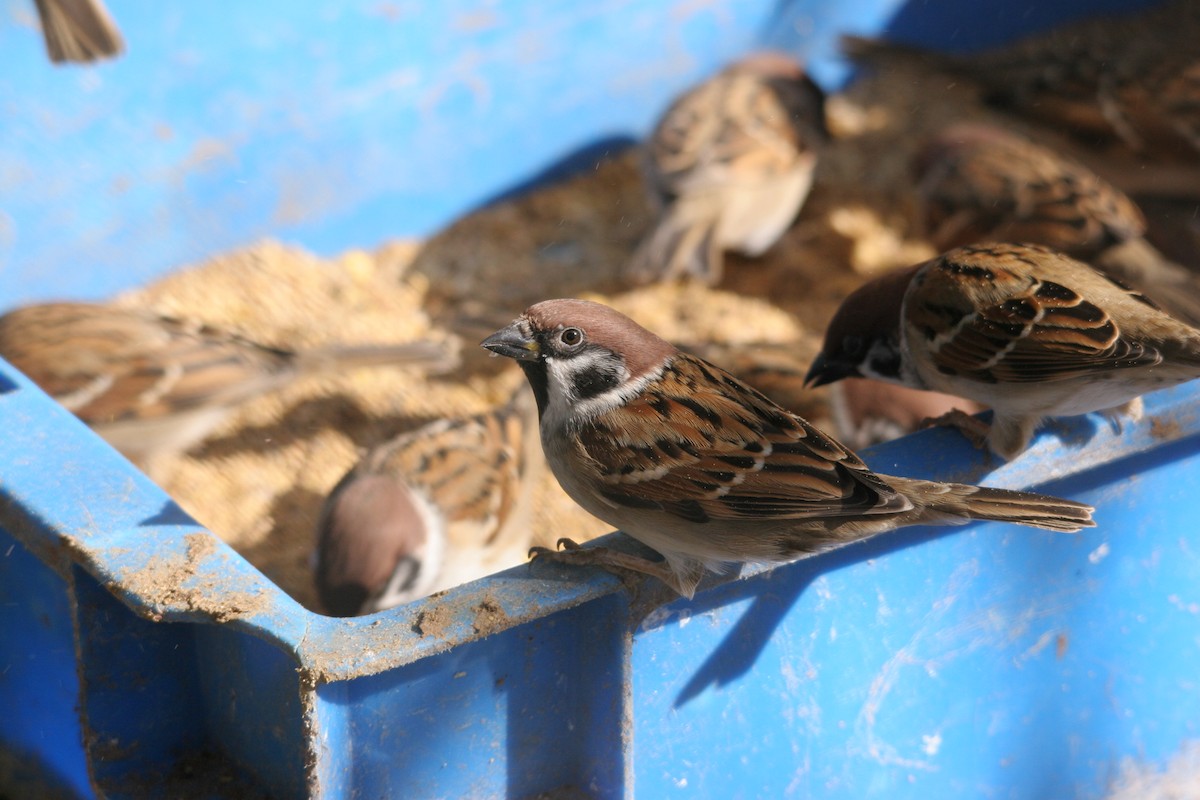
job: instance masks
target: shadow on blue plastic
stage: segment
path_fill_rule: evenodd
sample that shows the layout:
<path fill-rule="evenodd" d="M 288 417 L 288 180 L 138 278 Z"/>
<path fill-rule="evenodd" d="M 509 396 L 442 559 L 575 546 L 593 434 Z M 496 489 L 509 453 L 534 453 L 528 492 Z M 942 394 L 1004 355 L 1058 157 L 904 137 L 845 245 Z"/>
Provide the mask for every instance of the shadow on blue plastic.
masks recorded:
<path fill-rule="evenodd" d="M 18 387 L 15 381 L 7 373 L 8 370 L 15 370 L 12 366 L 2 359 L 0 359 L 0 394 L 4 394 L 16 390 Z"/>
<path fill-rule="evenodd" d="M 179 506 L 173 500 L 164 502 L 161 509 L 153 515 L 141 521 L 138 525 L 145 526 L 186 526 L 195 527 L 199 524 Z"/>

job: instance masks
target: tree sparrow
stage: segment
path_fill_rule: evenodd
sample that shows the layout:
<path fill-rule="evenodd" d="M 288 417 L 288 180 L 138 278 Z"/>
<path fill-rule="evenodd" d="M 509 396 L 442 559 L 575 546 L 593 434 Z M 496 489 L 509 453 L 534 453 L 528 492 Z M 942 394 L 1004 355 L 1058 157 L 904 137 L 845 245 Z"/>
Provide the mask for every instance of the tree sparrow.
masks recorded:
<path fill-rule="evenodd" d="M 237 405 L 281 388 L 300 377 L 366 366 L 407 366 L 442 372 L 453 367 L 456 359 L 447 356 L 445 346 L 429 342 L 371 346 L 335 346 L 297 351 L 265 346 L 209 326 L 145 312 L 84 303 L 51 303 L 22 307 L 0 317 L 0 355 L 127 456 L 142 460 L 166 452 L 182 452 L 206 437 Z"/>
<path fill-rule="evenodd" d="M 646 145 L 644 170 L 650 191 L 660 210 L 658 221 L 635 252 L 627 268 L 629 278 L 641 283 L 689 276 L 710 285 L 720 281 L 724 250 L 735 250 L 750 256 L 760 256 L 782 235 L 795 218 L 811 187 L 818 149 L 829 139 L 825 126 L 823 92 L 791 57 L 777 52 L 762 52 L 744 58 L 679 97 L 659 120 Z"/>
<path fill-rule="evenodd" d="M 1200 377 L 1200 332 L 1159 310 L 1153 303 L 1083 263 L 1040 246 L 1008 244 L 960 247 L 928 262 L 881 276 L 848 296 L 827 329 L 824 348 L 810 371 L 809 380 L 818 386 L 850 376 L 867 376 L 970 398 L 995 410 L 991 427 L 967 415 L 953 414 L 943 421 L 960 427 L 973 438 L 1007 460 L 1024 451 L 1043 418 L 1097 412 L 1140 416 L 1142 394 Z"/>
<path fill-rule="evenodd" d="M 1083 165 L 999 128 L 978 124 L 958 124 L 929 139 L 914 162 L 923 223 L 932 242 L 941 251 L 983 241 L 1015 241 L 1042 245 L 1089 263 L 1116 278 L 1154 295 L 1174 314 L 1193 324 L 1200 321 L 1200 285 L 1192 271 L 1169 260 L 1144 239 L 1146 220 L 1132 200 Z"/>
<path fill-rule="evenodd" d="M 1092 524 L 1088 506 L 1041 495 L 878 475 L 846 448 L 722 370 L 676 348 L 609 307 L 580 300 L 550 300 L 532 306 L 513 323 L 484 340 L 483 347 L 519 362 L 532 388 L 539 410 L 542 446 L 551 469 L 564 490 L 583 508 L 664 555 L 661 563 L 607 549 L 579 549 L 566 540 L 562 553 L 535 549 L 537 555 L 571 563 L 587 563 L 655 576 L 683 596 L 691 597 L 705 570 L 718 571 L 731 562 L 787 562 L 902 526 L 918 524 L 960 524 L 976 519 L 999 520 L 1069 532 Z"/>
<path fill-rule="evenodd" d="M 101 0 L 34 0 L 49 57 L 53 63 L 74 62 L 85 63 L 119 55 L 124 49 L 124 43 L 119 31 Z"/>
<path fill-rule="evenodd" d="M 319 518 L 315 578 L 318 594 L 327 613 L 337 616 L 369 614 L 470 581 L 524 561 L 530 537 L 532 488 L 543 466 L 534 401 L 523 387 L 508 404 L 491 412 L 463 418 L 440 420 L 374 447 L 335 487 L 326 500 Z"/>
<path fill-rule="evenodd" d="M 1200 146 L 1200 52 L 1195 45 L 1200 33 L 1200 6 L 1191 0 L 1177 0 L 1122 15 L 1094 16 L 982 52 L 965 55 L 945 54 L 897 43 L 852 36 L 843 37 L 842 50 L 854 60 L 881 66 L 901 62 L 965 77 L 981 85 L 989 102 L 1041 120 L 1087 140 L 1116 137 L 1132 150 L 1160 160 L 1169 154 L 1194 163 Z"/>
<path fill-rule="evenodd" d="M 848 378 L 830 385 L 829 405 L 834 428 L 840 440 L 852 448 L 864 448 L 901 437 L 924 427 L 930 419 L 940 418 L 957 410 L 965 414 L 973 414 L 983 410 L 980 405 L 968 400 L 939 392 L 916 390 L 894 383 L 865 378 Z"/>

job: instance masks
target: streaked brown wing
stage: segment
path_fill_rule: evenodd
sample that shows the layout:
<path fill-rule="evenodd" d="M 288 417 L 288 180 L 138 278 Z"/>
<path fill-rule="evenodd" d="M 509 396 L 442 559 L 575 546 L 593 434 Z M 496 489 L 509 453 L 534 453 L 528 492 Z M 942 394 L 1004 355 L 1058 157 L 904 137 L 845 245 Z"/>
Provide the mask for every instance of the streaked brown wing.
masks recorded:
<path fill-rule="evenodd" d="M 262 390 L 262 382 L 289 368 L 289 355 L 201 325 L 138 312 L 87 304 L 60 303 L 25 307 L 6 315 L 0 325 L 0 351 L 45 391 L 87 422 L 100 423 L 123 419 L 158 417 L 204 405 L 238 400 Z"/>
<path fill-rule="evenodd" d="M 925 336 L 934 366 L 945 374 L 964 376 L 986 382 L 1028 382 L 1071 378 L 1090 372 L 1158 364 L 1164 359 L 1161 352 L 1151 344 L 1124 336 L 1117 320 L 1098 304 L 1102 295 L 1092 291 L 1093 302 L 1062 283 L 1038 277 L 1037 265 L 1027 260 L 1032 257 L 1056 262 L 1055 274 L 1069 276 L 1086 267 L 1045 249 L 998 245 L 962 248 L 933 261 L 919 276 L 905 303 L 906 322 L 917 335 Z M 1089 281 L 1108 282 L 1104 295 L 1141 297 L 1097 273 L 1090 273 Z M 976 253 L 984 256 L 984 260 L 975 260 Z"/>
<path fill-rule="evenodd" d="M 954 128 L 943 137 L 931 142 L 918 165 L 923 171 L 920 192 L 924 201 L 927 228 L 938 247 L 945 249 L 986 240 L 1036 243 L 1086 258 L 1108 247 L 1141 235 L 1145 229 L 1144 217 L 1129 198 L 1084 167 L 1045 148 L 998 130 L 974 134 L 974 141 L 956 142 Z"/>
<path fill-rule="evenodd" d="M 596 475 L 607 498 L 622 505 L 660 509 L 694 521 L 849 517 L 892 513 L 912 507 L 909 501 L 876 476 L 850 451 L 723 371 L 692 356 L 679 354 L 668 365 L 660 382 L 619 410 L 603 414 L 581 431 L 578 443 L 580 463 Z"/>

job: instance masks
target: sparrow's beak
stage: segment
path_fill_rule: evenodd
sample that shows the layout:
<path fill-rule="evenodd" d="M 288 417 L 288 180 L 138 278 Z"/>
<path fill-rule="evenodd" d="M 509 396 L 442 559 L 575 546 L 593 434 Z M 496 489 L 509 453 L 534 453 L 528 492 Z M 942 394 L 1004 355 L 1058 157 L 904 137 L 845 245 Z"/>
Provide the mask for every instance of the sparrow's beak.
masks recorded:
<path fill-rule="evenodd" d="M 833 383 L 848 377 L 862 377 L 857 364 L 852 364 L 844 361 L 829 359 L 823 354 L 818 354 L 805 378 L 805 385 L 814 388 Z"/>
<path fill-rule="evenodd" d="M 491 351 L 495 354 L 515 359 L 519 361 L 536 361 L 540 355 L 540 351 L 537 341 L 529 336 L 518 321 L 496 332 L 482 341 L 481 346 Z"/>

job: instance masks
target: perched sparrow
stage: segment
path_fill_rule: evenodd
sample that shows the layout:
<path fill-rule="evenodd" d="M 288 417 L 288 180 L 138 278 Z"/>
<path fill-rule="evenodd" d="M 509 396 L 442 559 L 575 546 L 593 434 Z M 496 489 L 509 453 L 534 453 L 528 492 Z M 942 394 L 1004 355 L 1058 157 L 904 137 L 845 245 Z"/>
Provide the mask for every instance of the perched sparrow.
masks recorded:
<path fill-rule="evenodd" d="M 928 236 L 939 250 L 986 241 L 1015 241 L 1042 245 L 1087 262 L 1118 279 L 1157 297 L 1172 313 L 1191 323 L 1200 323 L 1200 282 L 1190 270 L 1169 260 L 1144 239 L 1146 220 L 1133 201 L 1081 164 L 996 127 L 964 123 L 951 127 L 927 142 L 915 161 L 919 199 Z"/>
<path fill-rule="evenodd" d="M 645 173 L 651 192 L 660 207 L 659 219 L 632 257 L 627 272 L 637 283 L 690 276 L 711 285 L 721 278 L 724 250 L 731 249 L 754 257 L 766 251 L 791 224 L 810 190 L 818 150 L 827 139 L 822 91 L 793 59 L 780 53 L 762 52 L 743 59 L 678 98 L 658 122 L 646 146 Z"/>
<path fill-rule="evenodd" d="M 1160 158 L 1169 152 L 1194 163 L 1200 150 L 1200 63 L 1200 6 L 1191 0 L 1178 0 L 1129 14 L 1094 17 L 1029 36 L 1002 47 L 970 55 L 948 55 L 900 44 L 851 36 L 842 38 L 843 51 L 854 60 L 883 65 L 900 61 L 969 78 L 984 87 L 989 102 L 1041 120 L 1088 140 L 1116 137 L 1132 150 Z"/>
<path fill-rule="evenodd" d="M 470 581 L 523 561 L 528 547 L 532 486 L 543 465 L 534 400 L 523 388 L 507 405 L 488 413 L 464 418 L 440 420 L 373 448 L 337 485 L 326 500 L 319 520 L 315 578 L 320 599 L 327 612 L 338 617 L 372 613 Z"/>
<path fill-rule="evenodd" d="M 85 63 L 119 55 L 125 47 L 119 31 L 101 0 L 34 0 L 49 56 L 53 63 L 74 62 Z"/>
<path fill-rule="evenodd" d="M 848 378 L 830 386 L 830 409 L 835 431 L 840 439 L 852 448 L 862 448 L 901 437 L 922 428 L 927 422 L 960 411 L 965 414 L 973 414 L 983 410 L 980 405 L 968 400 L 937 392 L 917 390 L 893 383 L 866 378 Z"/>
<path fill-rule="evenodd" d="M 208 326 L 143 312 L 83 303 L 53 303 L 23 307 L 0 316 L 0 354 L 127 456 L 144 459 L 162 452 L 182 451 L 204 438 L 237 405 L 283 387 L 298 377 L 364 366 L 415 366 L 440 372 L 455 366 L 444 347 L 426 342 L 373 346 L 338 346 L 295 351 L 264 346 Z"/>
<path fill-rule="evenodd" d="M 867 376 L 966 397 L 994 409 L 990 431 L 981 420 L 954 414 L 944 421 L 961 427 L 981 444 L 983 432 L 992 451 L 1009 460 L 1024 450 L 1043 418 L 1099 411 L 1140 416 L 1142 394 L 1200 377 L 1200 332 L 1164 313 L 1143 296 L 1124 287 L 1085 264 L 1045 248 L 1030 245 L 990 244 L 957 248 L 933 260 L 882 276 L 848 296 L 828 327 L 824 348 L 810 372 L 809 379 L 818 386 L 851 376 Z"/>
<path fill-rule="evenodd" d="M 609 550 L 573 548 L 557 552 L 535 550 L 539 555 L 571 563 L 587 563 L 653 575 L 689 598 L 706 569 L 717 571 L 732 562 L 786 562 L 906 525 L 965 523 L 974 519 L 998 520 L 1070 532 L 1092 524 L 1088 506 L 1040 495 L 877 475 L 846 448 L 722 370 L 676 348 L 610 308 L 581 300 L 550 300 L 532 306 L 512 324 L 484 340 L 486 349 L 517 360 L 525 372 L 538 403 L 542 445 L 549 465 L 565 492 L 587 510 L 664 555 L 663 563 Z"/>

